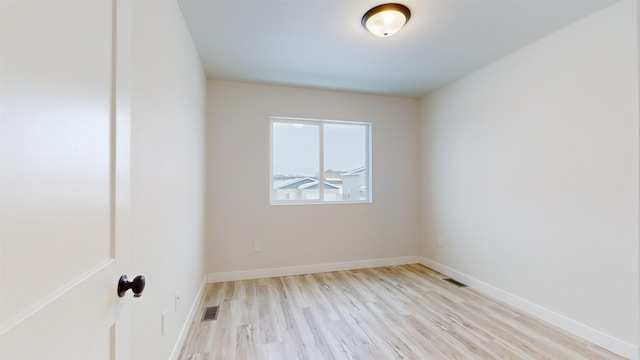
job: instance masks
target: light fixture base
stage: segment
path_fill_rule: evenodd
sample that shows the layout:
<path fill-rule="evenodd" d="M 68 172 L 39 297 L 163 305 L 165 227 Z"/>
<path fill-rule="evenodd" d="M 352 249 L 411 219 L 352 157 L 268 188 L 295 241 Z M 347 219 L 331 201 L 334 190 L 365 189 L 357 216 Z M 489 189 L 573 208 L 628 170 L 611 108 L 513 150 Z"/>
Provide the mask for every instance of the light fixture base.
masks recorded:
<path fill-rule="evenodd" d="M 388 3 L 379 5 L 366 12 L 362 18 L 361 22 L 364 27 L 375 36 L 382 37 L 387 37 L 393 35 L 403 27 L 409 20 L 411 16 L 410 10 L 404 5 L 396 3 Z"/>

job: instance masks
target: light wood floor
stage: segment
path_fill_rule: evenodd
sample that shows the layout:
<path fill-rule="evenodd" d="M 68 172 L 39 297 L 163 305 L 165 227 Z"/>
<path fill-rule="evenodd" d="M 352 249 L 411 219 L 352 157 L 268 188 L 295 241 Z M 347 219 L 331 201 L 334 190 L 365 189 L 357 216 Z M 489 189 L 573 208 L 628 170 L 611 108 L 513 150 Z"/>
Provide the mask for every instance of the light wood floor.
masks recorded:
<path fill-rule="evenodd" d="M 180 354 L 180 359 L 235 359 L 248 360 L 273 359 L 542 359 L 623 359 L 615 355 L 466 287 L 459 287 L 443 280 L 443 275 L 420 265 L 409 265 L 209 284 L 201 307 L 220 305 L 217 321 L 200 322 L 201 308 Z"/>

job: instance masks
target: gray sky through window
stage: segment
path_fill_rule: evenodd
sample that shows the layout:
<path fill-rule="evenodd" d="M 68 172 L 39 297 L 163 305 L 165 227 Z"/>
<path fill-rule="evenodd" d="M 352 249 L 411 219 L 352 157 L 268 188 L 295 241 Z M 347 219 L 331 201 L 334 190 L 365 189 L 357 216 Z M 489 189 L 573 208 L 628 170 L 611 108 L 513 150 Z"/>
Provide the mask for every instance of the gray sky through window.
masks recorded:
<path fill-rule="evenodd" d="M 273 128 L 273 175 L 296 175 L 315 176 L 319 171 L 319 124 L 313 123 L 279 123 L 275 122 Z M 349 171 L 364 166 L 366 161 L 366 125 L 336 123 L 336 124 L 324 124 L 324 165 L 325 170 Z"/>

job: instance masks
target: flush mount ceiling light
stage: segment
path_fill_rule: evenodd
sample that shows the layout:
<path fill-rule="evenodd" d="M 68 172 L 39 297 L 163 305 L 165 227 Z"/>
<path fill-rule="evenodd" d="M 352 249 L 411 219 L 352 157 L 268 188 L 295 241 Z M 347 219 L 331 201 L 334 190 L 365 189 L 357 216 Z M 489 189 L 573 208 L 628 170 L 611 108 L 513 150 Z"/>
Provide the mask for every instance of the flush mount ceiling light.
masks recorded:
<path fill-rule="evenodd" d="M 375 36 L 382 37 L 387 37 L 393 35 L 403 27 L 409 20 L 411 14 L 409 9 L 405 5 L 394 3 L 389 3 L 376 6 L 365 13 L 362 19 L 362 25 Z"/>

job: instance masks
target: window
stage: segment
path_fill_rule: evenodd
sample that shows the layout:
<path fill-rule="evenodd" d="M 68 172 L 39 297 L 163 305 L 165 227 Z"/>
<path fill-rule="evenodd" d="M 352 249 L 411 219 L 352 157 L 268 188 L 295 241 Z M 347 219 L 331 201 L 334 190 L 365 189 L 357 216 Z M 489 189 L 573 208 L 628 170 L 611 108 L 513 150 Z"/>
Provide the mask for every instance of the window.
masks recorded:
<path fill-rule="evenodd" d="M 271 135 L 271 153 L 270 200 L 271 204 L 301 204 L 371 202 L 371 124 L 362 122 L 333 121 L 272 117 L 270 121 Z"/>

